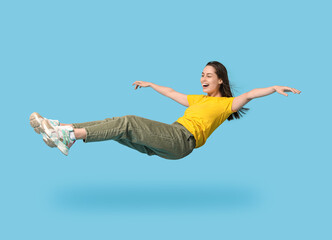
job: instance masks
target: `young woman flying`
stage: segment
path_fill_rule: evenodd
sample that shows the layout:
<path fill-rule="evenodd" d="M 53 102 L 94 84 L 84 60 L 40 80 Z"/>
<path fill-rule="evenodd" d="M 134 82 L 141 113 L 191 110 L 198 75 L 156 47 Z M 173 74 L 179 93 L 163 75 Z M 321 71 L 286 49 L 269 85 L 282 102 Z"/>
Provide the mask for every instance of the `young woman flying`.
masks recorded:
<path fill-rule="evenodd" d="M 57 147 L 63 154 L 67 155 L 70 148 L 76 140 L 81 139 L 86 143 L 99 141 L 114 140 L 126 146 L 148 155 L 155 155 L 167 159 L 180 159 L 185 157 L 191 153 L 194 149 L 203 146 L 210 135 L 216 129 L 226 120 L 240 119 L 242 112 L 250 110 L 243 106 L 253 99 L 269 95 L 275 92 L 288 96 L 285 92 L 292 92 L 299 95 L 302 92 L 296 89 L 284 86 L 273 86 L 265 88 L 257 88 L 236 97 L 233 97 L 228 77 L 227 71 L 224 65 L 217 61 L 207 62 L 200 79 L 203 90 L 207 95 L 186 95 L 178 92 L 168 87 L 159 86 L 150 82 L 136 81 L 131 85 L 135 85 L 135 89 L 143 87 L 150 87 L 165 96 L 170 98 L 187 107 L 184 115 L 171 124 L 159 122 L 133 115 L 129 115 L 118 117 L 107 118 L 103 120 L 81 123 L 65 124 L 61 123 L 57 120 L 47 119 L 35 112 L 30 115 L 30 124 L 37 133 L 41 133 L 46 144 L 51 147 Z"/>

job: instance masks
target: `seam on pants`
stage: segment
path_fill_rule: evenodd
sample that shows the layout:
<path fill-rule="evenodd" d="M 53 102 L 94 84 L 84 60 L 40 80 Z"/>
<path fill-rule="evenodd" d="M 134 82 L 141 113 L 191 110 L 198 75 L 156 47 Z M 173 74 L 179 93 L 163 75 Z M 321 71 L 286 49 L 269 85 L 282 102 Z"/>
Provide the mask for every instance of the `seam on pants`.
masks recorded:
<path fill-rule="evenodd" d="M 102 135 L 103 134 L 103 130 L 102 132 L 100 131 L 95 132 L 92 134 L 88 128 L 89 127 L 85 128 L 86 132 L 87 132 L 87 136 L 85 142 L 90 142 L 90 140 L 89 139 L 94 136 Z M 152 133 L 143 133 L 146 135 L 153 136 L 157 136 L 164 139 L 171 140 L 173 142 L 174 142 L 172 137 L 167 137 L 160 135 L 155 135 Z M 127 134 L 128 136 L 128 132 L 127 129 L 111 129 L 115 132 L 114 135 L 116 135 L 122 132 Z M 138 128 L 132 127 L 131 128 L 135 130 L 140 133 L 138 134 L 143 134 L 142 130 Z M 114 140 L 112 139 L 104 139 L 107 140 Z"/>
<path fill-rule="evenodd" d="M 174 140 L 173 139 L 172 137 L 168 137 L 159 135 L 157 135 L 159 137 L 170 140 Z M 137 130 L 142 133 L 141 129 L 133 127 L 131 128 Z M 156 135 L 152 135 L 154 134 L 150 132 L 149 135 L 152 136 L 156 136 Z"/>
<path fill-rule="evenodd" d="M 102 135 L 103 133 L 104 132 L 97 131 L 93 134 L 90 134 L 92 133 L 88 130 L 90 129 L 85 128 L 86 132 L 87 130 L 87 135 L 86 142 L 91 142 L 90 139 L 91 138 L 94 136 Z M 112 131 L 116 131 L 116 134 L 121 133 L 121 130 L 112 129 L 114 130 Z M 112 140 L 114 139 L 106 139 L 102 140 L 97 140 L 99 141 L 103 141 Z"/>

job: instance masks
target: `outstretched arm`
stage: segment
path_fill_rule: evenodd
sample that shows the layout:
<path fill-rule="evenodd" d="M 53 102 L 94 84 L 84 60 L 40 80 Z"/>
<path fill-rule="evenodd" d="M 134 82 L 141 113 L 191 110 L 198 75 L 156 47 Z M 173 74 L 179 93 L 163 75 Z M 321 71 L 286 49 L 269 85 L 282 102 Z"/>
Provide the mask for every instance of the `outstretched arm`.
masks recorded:
<path fill-rule="evenodd" d="M 144 87 L 150 87 L 152 88 L 161 94 L 172 99 L 177 102 L 183 105 L 188 107 L 189 105 L 187 98 L 187 95 L 180 93 L 171 88 L 158 85 L 150 82 L 140 81 L 136 81 L 131 85 L 136 85 L 135 87 L 135 91 L 139 86 L 139 88 Z"/>
<path fill-rule="evenodd" d="M 287 96 L 289 95 L 284 92 L 291 92 L 300 94 L 302 92 L 298 90 L 297 89 L 284 86 L 271 86 L 273 87 L 261 88 L 257 88 L 243 94 L 239 96 L 234 98 L 232 105 L 232 111 L 237 111 L 243 107 L 246 104 L 253 99 L 269 95 L 275 92 L 277 92 L 283 95 Z"/>
<path fill-rule="evenodd" d="M 298 90 L 297 89 L 284 86 L 271 86 L 273 87 L 261 88 L 257 88 L 252 90 L 247 93 L 248 94 L 248 98 L 251 100 L 255 98 L 257 98 L 269 95 L 275 92 L 277 92 L 283 95 L 287 96 L 289 95 L 284 92 L 291 92 L 299 94 L 302 92 Z"/>

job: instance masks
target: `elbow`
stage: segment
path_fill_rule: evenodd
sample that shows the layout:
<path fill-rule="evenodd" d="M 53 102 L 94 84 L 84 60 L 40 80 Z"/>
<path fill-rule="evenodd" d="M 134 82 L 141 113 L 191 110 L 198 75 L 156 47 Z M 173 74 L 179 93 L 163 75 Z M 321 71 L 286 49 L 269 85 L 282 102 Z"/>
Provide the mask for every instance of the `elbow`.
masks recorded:
<path fill-rule="evenodd" d="M 246 93 L 246 97 L 248 101 L 249 101 L 255 98 L 252 93 L 252 91 L 250 91 Z"/>

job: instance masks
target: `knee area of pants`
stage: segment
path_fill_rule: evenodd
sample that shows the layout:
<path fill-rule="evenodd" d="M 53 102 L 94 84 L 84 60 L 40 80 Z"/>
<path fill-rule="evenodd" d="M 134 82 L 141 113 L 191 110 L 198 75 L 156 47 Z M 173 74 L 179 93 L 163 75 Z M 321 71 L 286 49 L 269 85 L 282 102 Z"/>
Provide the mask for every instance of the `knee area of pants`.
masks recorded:
<path fill-rule="evenodd" d="M 126 115 L 125 117 L 124 115 L 124 120 L 126 124 L 130 124 L 134 122 L 131 121 L 137 117 L 134 115 Z"/>
<path fill-rule="evenodd" d="M 124 117 L 125 119 L 129 119 L 136 118 L 136 116 L 134 115 L 125 115 Z"/>

